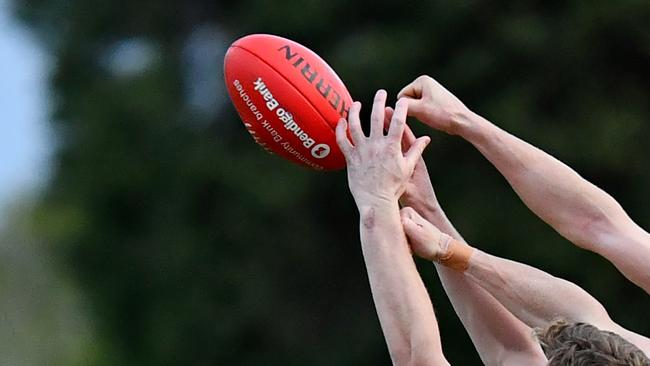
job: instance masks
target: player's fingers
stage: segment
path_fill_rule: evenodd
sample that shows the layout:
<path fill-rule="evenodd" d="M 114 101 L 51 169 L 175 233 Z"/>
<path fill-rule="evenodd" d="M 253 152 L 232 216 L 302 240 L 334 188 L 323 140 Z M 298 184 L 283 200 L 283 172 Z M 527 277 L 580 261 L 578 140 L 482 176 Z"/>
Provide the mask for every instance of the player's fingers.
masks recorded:
<path fill-rule="evenodd" d="M 359 115 L 361 108 L 361 102 L 354 102 L 350 108 L 348 115 L 348 120 L 350 133 L 353 140 L 352 142 L 355 146 L 365 139 L 365 136 L 362 129 Z"/>
<path fill-rule="evenodd" d="M 408 206 L 409 210 L 409 217 L 412 222 L 419 226 L 423 226 L 423 225 L 428 222 L 414 209 Z"/>
<path fill-rule="evenodd" d="M 375 95 L 371 113 L 370 122 L 370 138 L 376 137 L 383 136 L 384 113 L 387 94 L 385 90 L 378 90 Z"/>
<path fill-rule="evenodd" d="M 401 209 L 400 210 L 400 216 L 403 221 L 412 219 L 413 214 L 415 211 L 414 209 L 408 206 Z"/>
<path fill-rule="evenodd" d="M 404 132 L 402 136 L 402 151 L 404 152 L 408 151 L 408 150 L 415 141 L 416 137 L 411 129 L 407 124 L 405 128 Z"/>
<path fill-rule="evenodd" d="M 403 98 L 420 98 L 422 90 L 421 89 L 421 85 L 420 85 L 415 81 L 407 85 L 398 92 L 397 97 L 398 99 Z"/>
<path fill-rule="evenodd" d="M 391 122 L 388 133 L 388 137 L 397 141 L 401 141 L 404 130 L 406 123 L 408 103 L 406 99 L 402 98 L 397 103 L 392 117 Z"/>
<path fill-rule="evenodd" d="M 417 227 L 416 225 L 410 218 L 406 217 L 402 217 L 401 220 L 402 225 L 407 238 L 410 241 L 413 235 L 413 234 Z"/>
<path fill-rule="evenodd" d="M 406 162 L 409 169 L 412 172 L 421 156 L 424 150 L 431 140 L 429 136 L 424 136 L 415 140 L 415 141 L 405 155 Z"/>
<path fill-rule="evenodd" d="M 346 159 L 347 160 L 351 151 L 352 153 L 353 146 L 348 139 L 347 134 L 347 130 L 348 124 L 345 119 L 341 118 L 338 123 L 336 127 L 336 140 L 338 145 Z"/>
<path fill-rule="evenodd" d="M 384 117 L 384 123 L 383 128 L 386 133 L 389 130 L 390 122 L 392 118 L 394 111 L 392 107 L 388 106 L 386 108 L 385 106 Z"/>
<path fill-rule="evenodd" d="M 414 80 L 414 81 L 407 85 L 398 93 L 397 97 L 398 99 L 403 98 L 413 98 L 417 99 L 421 98 L 424 85 L 426 76 L 420 76 Z"/>
<path fill-rule="evenodd" d="M 422 228 L 422 225 L 417 222 L 414 215 L 410 213 L 405 213 L 401 212 L 401 222 L 405 233 L 410 243 L 420 240 L 420 236 Z M 411 211 L 417 215 L 414 210 L 408 207 Z"/>

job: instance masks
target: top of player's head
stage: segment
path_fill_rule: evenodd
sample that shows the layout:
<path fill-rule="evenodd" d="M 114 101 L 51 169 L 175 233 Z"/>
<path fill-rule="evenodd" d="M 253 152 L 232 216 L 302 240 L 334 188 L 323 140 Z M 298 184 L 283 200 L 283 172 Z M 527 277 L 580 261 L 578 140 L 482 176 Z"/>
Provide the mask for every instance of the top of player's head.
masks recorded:
<path fill-rule="evenodd" d="M 548 366 L 587 366 L 594 365 L 617 366 L 650 366 L 650 359 L 636 346 L 615 333 L 601 330 L 594 326 L 586 323 L 569 323 L 562 320 L 557 320 L 544 329 L 537 330 L 536 335 L 549 362 Z"/>

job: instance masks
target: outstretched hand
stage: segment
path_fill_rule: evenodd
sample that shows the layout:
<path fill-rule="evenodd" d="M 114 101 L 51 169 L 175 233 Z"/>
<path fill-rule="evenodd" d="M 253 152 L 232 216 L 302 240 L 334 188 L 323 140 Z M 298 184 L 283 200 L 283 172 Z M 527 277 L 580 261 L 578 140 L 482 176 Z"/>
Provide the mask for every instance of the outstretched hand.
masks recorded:
<path fill-rule="evenodd" d="M 456 97 L 435 80 L 428 76 L 420 76 L 411 83 L 404 87 L 398 94 L 398 98 L 405 98 L 408 102 L 408 115 L 416 118 L 422 122 L 435 129 L 443 131 L 449 134 L 457 134 L 465 116 L 470 114 L 469 109 Z"/>
<path fill-rule="evenodd" d="M 395 203 L 403 194 L 424 149 L 431 140 L 428 136 L 421 137 L 415 140 L 407 151 L 403 153 L 401 143 L 406 125 L 407 111 L 408 104 L 406 100 L 399 100 L 392 115 L 388 133 L 384 135 L 385 106 L 387 95 L 384 90 L 379 90 L 376 94 L 371 113 L 370 133 L 367 138 L 362 131 L 359 114 L 361 107 L 360 102 L 355 102 L 350 109 L 347 122 L 342 118 L 336 128 L 337 142 L 346 159 L 349 185 L 352 194 L 359 209 L 379 203 Z M 353 141 L 350 141 L 347 136 L 348 128 Z"/>
<path fill-rule="evenodd" d="M 449 237 L 443 233 L 436 227 L 421 216 L 412 207 L 404 207 L 400 212 L 402 224 L 410 246 L 413 253 L 422 258 L 428 260 L 432 260 L 438 257 L 448 249 L 442 247 L 448 243 L 445 243 Z"/>

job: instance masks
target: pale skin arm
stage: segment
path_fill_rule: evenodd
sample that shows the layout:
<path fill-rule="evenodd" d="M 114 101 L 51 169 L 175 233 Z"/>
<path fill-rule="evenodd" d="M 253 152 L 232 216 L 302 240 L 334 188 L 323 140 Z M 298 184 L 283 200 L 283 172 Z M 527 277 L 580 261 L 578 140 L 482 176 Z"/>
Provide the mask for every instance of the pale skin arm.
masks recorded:
<path fill-rule="evenodd" d="M 532 335 L 532 329 L 517 318 L 495 298 L 479 285 L 469 280 L 461 274 L 436 263 L 436 268 L 441 282 L 456 312 L 469 335 L 481 359 L 485 365 L 547 365 L 547 360 L 539 345 Z M 454 238 L 462 240 L 461 236 L 449 234 Z"/>
<path fill-rule="evenodd" d="M 366 207 L 360 212 L 361 220 L 360 227 L 362 248 L 374 301 L 392 360 L 395 365 L 449 365 L 443 355 L 438 326 L 430 299 L 411 256 L 401 225 L 398 205 L 396 201 L 392 204 Z"/>
<path fill-rule="evenodd" d="M 466 275 L 489 292 L 514 314 L 531 327 L 543 327 L 548 325 L 553 319 L 562 318 L 570 322 L 580 322 L 589 323 L 603 330 L 608 330 L 616 333 L 643 350 L 646 354 L 650 354 L 650 339 L 628 330 L 615 323 L 609 316 L 605 308 L 594 298 L 580 287 L 568 281 L 555 277 L 536 268 L 530 266 L 491 255 L 478 250 L 472 255 Z"/>
<path fill-rule="evenodd" d="M 609 260 L 631 281 L 650 293 L 650 271 L 647 264 L 650 260 L 650 235 L 633 221 L 614 198 L 583 178 L 569 167 L 545 152 L 506 132 L 468 109 L 452 94 L 430 77 L 422 76 L 402 90 L 399 96 L 409 99 L 409 114 L 436 129 L 461 136 L 475 146 L 501 173 L 528 207 L 563 236 L 578 246 L 596 252 Z"/>
<path fill-rule="evenodd" d="M 588 293 L 573 283 L 553 276 L 538 269 L 524 264 L 497 257 L 475 249 L 470 259 L 468 269 L 461 274 L 486 290 L 513 314 L 530 327 L 544 327 L 557 318 L 562 318 L 569 322 L 583 322 L 591 324 L 603 330 L 613 331 L 637 346 L 647 354 L 650 354 L 650 339 L 625 329 L 614 322 L 600 303 Z M 416 245 L 424 247 L 421 251 L 426 257 L 435 256 L 440 249 L 437 238 L 440 234 L 440 230 L 415 213 L 411 220 L 419 225 L 408 224 L 404 226 L 412 246 Z"/>
<path fill-rule="evenodd" d="M 413 261 L 400 220 L 398 201 L 417 160 L 429 141 L 428 137 L 417 140 L 408 152 L 402 153 L 400 143 L 406 119 L 406 103 L 398 102 L 388 136 L 382 134 L 386 94 L 383 90 L 376 95 L 371 116 L 371 134 L 368 138 L 362 132 L 359 119 L 360 103 L 354 103 L 349 112 L 349 131 L 353 142 L 347 139 L 347 124 L 343 119 L 337 127 L 337 141 L 346 158 L 350 190 L 359 209 L 361 242 L 373 298 L 380 322 L 393 363 L 397 365 L 449 365 L 443 354 L 437 322 L 430 299 Z"/>
<path fill-rule="evenodd" d="M 455 310 L 485 365 L 546 365 L 547 361 L 538 343 L 533 337 L 532 329 L 518 319 L 483 288 L 459 273 L 436 263 L 435 267 L 442 284 Z M 402 215 L 405 219 L 409 217 L 412 210 L 416 210 L 443 232 L 459 240 L 464 240 L 446 216 L 440 205 L 434 192 L 424 160 L 420 158 L 404 194 L 400 200 L 406 208 L 402 209 Z M 416 138 L 407 126 L 403 140 L 403 148 L 408 149 Z M 413 250 L 418 254 L 418 247 Z M 393 111 L 387 110 L 388 114 Z"/>

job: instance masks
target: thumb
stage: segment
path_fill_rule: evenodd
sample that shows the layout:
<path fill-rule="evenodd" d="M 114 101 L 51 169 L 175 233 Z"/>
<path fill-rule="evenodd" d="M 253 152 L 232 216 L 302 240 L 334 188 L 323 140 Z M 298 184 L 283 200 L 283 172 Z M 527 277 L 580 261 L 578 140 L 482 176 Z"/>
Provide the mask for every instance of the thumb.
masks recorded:
<path fill-rule="evenodd" d="M 411 98 L 407 96 L 407 97 L 400 98 L 407 101 L 407 115 L 419 119 L 424 115 L 426 110 L 424 100 Z"/>
<path fill-rule="evenodd" d="M 409 171 L 413 171 L 425 148 L 427 147 L 431 140 L 429 136 L 423 136 L 417 139 L 416 139 L 404 156 L 408 167 Z"/>

